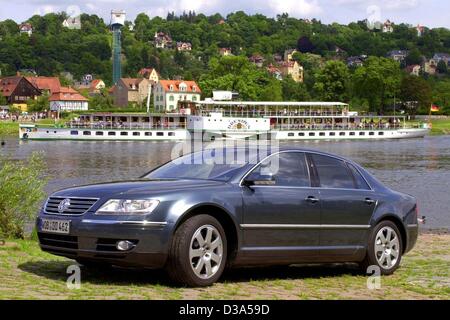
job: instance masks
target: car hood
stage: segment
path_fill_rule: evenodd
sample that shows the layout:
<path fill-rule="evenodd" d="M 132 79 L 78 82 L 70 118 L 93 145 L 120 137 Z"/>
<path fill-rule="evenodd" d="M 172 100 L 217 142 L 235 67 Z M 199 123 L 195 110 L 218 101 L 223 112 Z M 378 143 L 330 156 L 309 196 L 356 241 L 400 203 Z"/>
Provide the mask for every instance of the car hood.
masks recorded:
<path fill-rule="evenodd" d="M 209 188 L 225 184 L 223 182 L 204 180 L 188 180 L 169 179 L 165 180 L 149 180 L 127 181 L 114 182 L 89 185 L 73 188 L 65 189 L 53 194 L 53 196 L 70 197 L 104 198 L 105 197 L 111 198 L 115 196 L 123 199 L 129 196 L 133 198 L 141 195 L 150 196 L 163 193 L 172 192 L 191 190 L 201 188 Z"/>

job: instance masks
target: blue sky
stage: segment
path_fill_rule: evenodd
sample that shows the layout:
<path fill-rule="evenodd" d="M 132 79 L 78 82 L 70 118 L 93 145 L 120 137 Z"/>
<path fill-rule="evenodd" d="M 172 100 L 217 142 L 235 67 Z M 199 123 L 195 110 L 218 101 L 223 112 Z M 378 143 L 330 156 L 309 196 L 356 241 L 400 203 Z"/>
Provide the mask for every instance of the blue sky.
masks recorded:
<path fill-rule="evenodd" d="M 316 18 L 328 23 L 334 22 L 345 23 L 364 19 L 375 20 L 383 20 L 390 19 L 395 22 L 405 22 L 415 25 L 420 24 L 432 27 L 445 27 L 450 28 L 450 19 L 448 18 L 450 10 L 450 1 L 444 0 L 280 0 L 182 0 L 34 0 L 0 0 L 0 20 L 11 19 L 22 22 L 34 14 L 44 14 L 50 12 L 65 11 L 73 15 L 79 12 L 94 13 L 104 18 L 109 23 L 109 13 L 111 9 L 122 9 L 127 11 L 127 20 L 133 20 L 138 13 L 144 12 L 152 17 L 157 15 L 165 17 L 169 10 L 179 13 L 191 10 L 208 14 L 219 12 L 224 15 L 232 11 L 242 10 L 250 14 L 261 13 L 273 17 L 278 13 L 287 12 L 293 17 Z"/>

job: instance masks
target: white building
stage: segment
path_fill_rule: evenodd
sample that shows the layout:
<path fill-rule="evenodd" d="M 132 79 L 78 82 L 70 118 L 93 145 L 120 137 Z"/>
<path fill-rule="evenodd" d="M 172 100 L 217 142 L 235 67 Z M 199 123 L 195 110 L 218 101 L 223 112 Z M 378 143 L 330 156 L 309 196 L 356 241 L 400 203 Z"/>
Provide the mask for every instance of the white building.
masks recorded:
<path fill-rule="evenodd" d="M 195 102 L 200 101 L 201 95 L 201 90 L 195 81 L 160 80 L 155 86 L 153 90 L 154 102 L 155 109 L 159 111 L 172 111 L 178 109 L 178 101 L 188 101 Z"/>
<path fill-rule="evenodd" d="M 49 99 L 50 105 L 50 110 L 55 111 L 88 111 L 88 99 L 83 96 L 74 89 L 65 87 L 61 87 L 59 91 L 52 94 Z"/>

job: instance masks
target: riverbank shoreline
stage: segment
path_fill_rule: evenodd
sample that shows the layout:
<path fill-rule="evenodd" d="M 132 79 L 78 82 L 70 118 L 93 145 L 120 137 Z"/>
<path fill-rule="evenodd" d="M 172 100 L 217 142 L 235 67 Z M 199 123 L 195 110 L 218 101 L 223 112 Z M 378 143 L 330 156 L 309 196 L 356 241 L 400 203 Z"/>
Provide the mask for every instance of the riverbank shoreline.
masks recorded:
<path fill-rule="evenodd" d="M 186 288 L 175 286 L 162 270 L 147 270 L 112 268 L 107 271 L 81 268 L 81 288 L 73 291 L 67 287 L 67 268 L 77 262 L 68 259 L 51 255 L 41 251 L 36 241 L 22 240 L 8 241 L 0 247 L 0 300 L 12 299 L 17 300 L 47 300 L 82 300 L 91 299 L 110 300 L 121 299 L 144 300 L 152 299 L 173 300 L 191 299 L 198 300 L 228 299 L 237 300 L 255 299 L 312 300 L 342 300 L 428 300 L 435 299 L 446 300 L 450 298 L 450 271 L 448 267 L 450 260 L 450 235 L 421 234 L 415 248 L 403 258 L 401 266 L 394 275 L 380 278 L 381 287 L 377 290 L 368 290 L 368 276 L 361 272 L 356 265 L 303 265 L 288 267 L 256 268 L 244 268 L 228 270 L 219 282 L 208 288 Z"/>

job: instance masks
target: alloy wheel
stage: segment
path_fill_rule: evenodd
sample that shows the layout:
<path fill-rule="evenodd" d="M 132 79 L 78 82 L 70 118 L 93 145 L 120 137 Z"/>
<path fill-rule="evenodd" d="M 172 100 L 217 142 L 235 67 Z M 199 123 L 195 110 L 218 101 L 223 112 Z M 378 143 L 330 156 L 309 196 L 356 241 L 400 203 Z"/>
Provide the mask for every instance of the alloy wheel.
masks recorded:
<path fill-rule="evenodd" d="M 397 263 L 400 256 L 400 245 L 399 238 L 396 232 L 393 228 L 387 226 L 380 229 L 377 234 L 375 240 L 375 256 L 378 262 L 381 267 L 388 270 L 393 268 Z"/>

